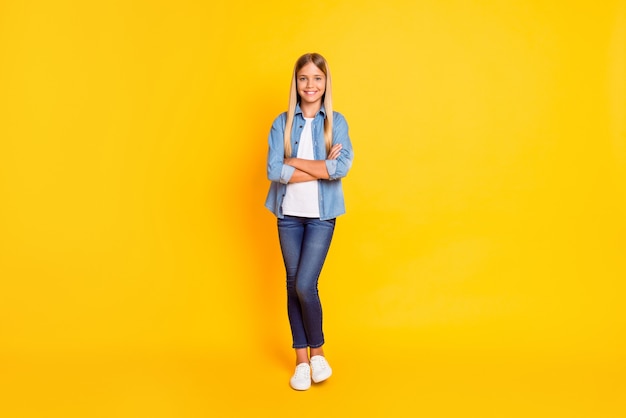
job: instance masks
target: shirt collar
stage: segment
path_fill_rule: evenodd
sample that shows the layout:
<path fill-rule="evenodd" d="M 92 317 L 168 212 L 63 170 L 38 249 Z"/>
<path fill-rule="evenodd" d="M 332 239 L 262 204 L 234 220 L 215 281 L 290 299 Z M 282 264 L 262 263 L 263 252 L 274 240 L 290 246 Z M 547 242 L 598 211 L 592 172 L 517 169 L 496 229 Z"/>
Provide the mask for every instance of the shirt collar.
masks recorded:
<path fill-rule="evenodd" d="M 296 104 L 295 114 L 302 114 L 302 111 L 300 107 L 300 103 Z M 322 104 L 320 109 L 318 113 L 321 113 L 324 118 L 326 114 L 324 105 Z"/>

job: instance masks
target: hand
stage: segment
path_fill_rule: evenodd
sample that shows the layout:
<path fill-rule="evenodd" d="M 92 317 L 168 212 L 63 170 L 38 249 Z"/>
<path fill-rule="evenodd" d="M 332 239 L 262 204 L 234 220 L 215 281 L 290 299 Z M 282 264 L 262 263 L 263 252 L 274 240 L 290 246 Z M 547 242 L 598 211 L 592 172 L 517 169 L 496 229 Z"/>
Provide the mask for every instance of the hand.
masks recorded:
<path fill-rule="evenodd" d="M 333 160 L 337 159 L 340 154 L 341 148 L 342 150 L 342 145 L 338 143 L 338 144 L 333 145 L 328 155 L 327 159 L 332 160 Z"/>

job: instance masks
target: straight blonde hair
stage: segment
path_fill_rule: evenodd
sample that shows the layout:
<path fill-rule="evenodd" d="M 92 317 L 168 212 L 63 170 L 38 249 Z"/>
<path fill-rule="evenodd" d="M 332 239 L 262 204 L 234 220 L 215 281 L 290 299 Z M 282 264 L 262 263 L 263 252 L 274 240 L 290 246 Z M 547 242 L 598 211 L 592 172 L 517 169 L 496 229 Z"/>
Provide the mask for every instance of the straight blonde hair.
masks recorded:
<path fill-rule="evenodd" d="M 295 113 L 296 105 L 300 102 L 300 98 L 297 92 L 297 73 L 306 65 L 310 63 L 314 64 L 325 74 L 326 80 L 325 92 L 323 98 L 323 103 L 326 115 L 324 122 L 324 134 L 326 153 L 330 152 L 332 145 L 333 115 L 332 102 L 331 74 L 327 62 L 324 57 L 317 53 L 308 53 L 303 55 L 296 61 L 293 72 L 290 91 L 289 104 L 284 134 L 284 141 L 285 157 L 290 158 L 292 153 L 291 140 L 291 135 Z"/>

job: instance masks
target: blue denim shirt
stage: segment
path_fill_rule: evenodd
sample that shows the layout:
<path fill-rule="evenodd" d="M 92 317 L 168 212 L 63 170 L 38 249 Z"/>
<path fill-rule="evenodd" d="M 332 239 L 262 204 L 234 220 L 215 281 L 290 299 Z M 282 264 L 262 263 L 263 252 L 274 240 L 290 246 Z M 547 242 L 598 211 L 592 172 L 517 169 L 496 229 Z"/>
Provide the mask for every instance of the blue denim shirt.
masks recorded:
<path fill-rule="evenodd" d="M 320 220 L 326 220 L 331 219 L 345 213 L 345 205 L 341 182 L 342 178 L 346 176 L 352 164 L 353 156 L 353 151 L 348 132 L 348 126 L 344 116 L 337 112 L 333 112 L 333 144 L 342 143 L 342 148 L 337 159 L 327 161 L 323 130 L 324 128 L 325 111 L 323 105 L 314 118 L 312 125 L 314 156 L 315 160 L 325 160 L 327 170 L 330 178 L 317 180 L 319 185 L 319 198 Z M 285 111 L 274 120 L 269 135 L 269 147 L 267 161 L 267 177 L 272 182 L 264 205 L 279 218 L 283 218 L 282 203 L 286 190 L 286 186 L 294 173 L 295 167 L 284 164 L 284 130 L 287 115 Z M 305 122 L 301 109 L 298 104 L 295 112 L 291 137 L 292 153 L 293 157 L 297 156 L 299 141 Z"/>

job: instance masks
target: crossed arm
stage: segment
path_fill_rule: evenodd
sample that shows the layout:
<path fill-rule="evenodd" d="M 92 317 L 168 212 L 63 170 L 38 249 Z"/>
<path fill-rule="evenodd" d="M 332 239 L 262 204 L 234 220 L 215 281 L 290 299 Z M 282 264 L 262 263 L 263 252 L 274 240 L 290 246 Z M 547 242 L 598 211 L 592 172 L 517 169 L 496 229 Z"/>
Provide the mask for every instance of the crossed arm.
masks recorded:
<path fill-rule="evenodd" d="M 284 164 L 292 166 L 296 169 L 288 183 L 296 183 L 316 180 L 319 179 L 329 179 L 329 174 L 327 170 L 325 160 L 310 160 L 298 158 L 285 158 Z M 332 160 L 337 159 L 341 150 L 342 146 L 341 144 L 334 144 L 328 155 L 327 159 Z"/>

